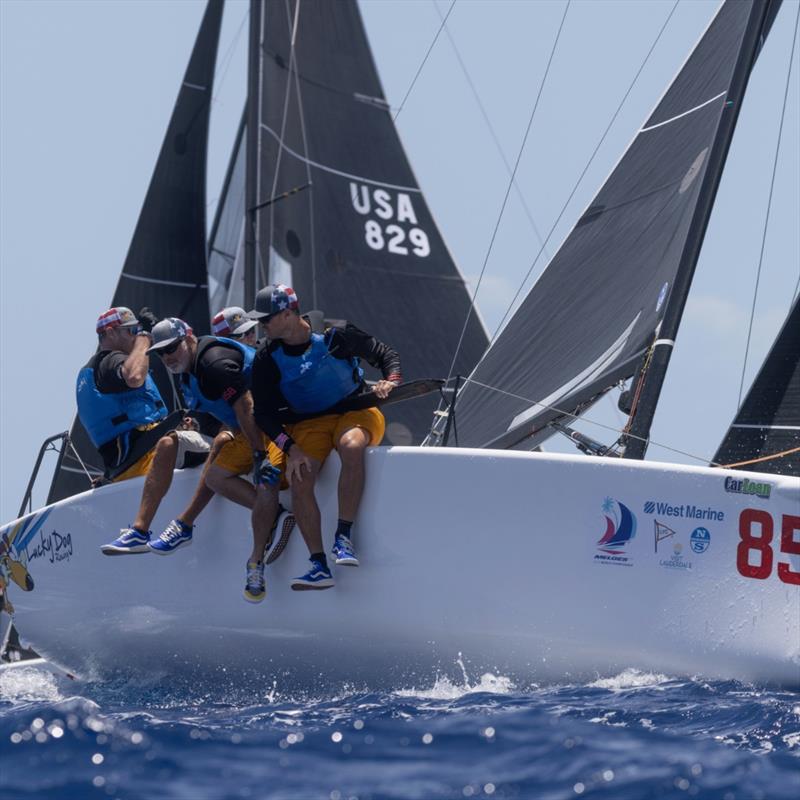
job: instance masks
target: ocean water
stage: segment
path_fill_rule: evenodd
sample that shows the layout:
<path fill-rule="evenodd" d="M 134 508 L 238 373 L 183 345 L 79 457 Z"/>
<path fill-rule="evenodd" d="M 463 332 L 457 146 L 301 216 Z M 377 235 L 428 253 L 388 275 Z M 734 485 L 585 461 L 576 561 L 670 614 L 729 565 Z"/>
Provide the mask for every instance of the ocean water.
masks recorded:
<path fill-rule="evenodd" d="M 800 797 L 800 693 L 626 670 L 617 675 L 579 684 L 517 686 L 501 675 L 472 675 L 460 660 L 448 677 L 432 677 L 429 685 L 374 692 L 367 687 L 303 694 L 258 674 L 243 682 L 214 678 L 204 682 L 118 676 L 107 681 L 78 683 L 36 667 L 18 667 L 0 672 L 0 792 L 4 798 L 152 798 L 206 800 L 245 798 L 318 798 L 329 800 L 396 798 L 710 798 L 748 800 Z"/>

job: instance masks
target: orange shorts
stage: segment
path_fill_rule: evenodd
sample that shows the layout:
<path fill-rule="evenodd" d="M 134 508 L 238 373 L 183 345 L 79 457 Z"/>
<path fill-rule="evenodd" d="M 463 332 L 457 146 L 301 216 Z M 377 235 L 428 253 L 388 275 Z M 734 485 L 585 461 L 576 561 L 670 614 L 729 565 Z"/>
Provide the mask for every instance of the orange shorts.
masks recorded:
<path fill-rule="evenodd" d="M 246 436 L 240 431 L 236 431 L 232 439 L 223 444 L 213 464 L 222 468 L 236 475 L 243 475 L 248 473 L 253 469 L 252 448 Z M 264 435 L 264 446 L 271 464 L 279 469 L 283 474 L 286 460 L 285 454 L 270 440 Z"/>
<path fill-rule="evenodd" d="M 381 443 L 385 430 L 385 419 L 382 413 L 375 407 L 338 414 L 322 416 L 286 426 L 288 433 L 305 453 L 322 464 L 347 430 L 358 427 L 366 431 L 370 436 L 370 445 L 376 446 Z"/>
<path fill-rule="evenodd" d="M 148 474 L 155 455 L 155 448 L 153 448 L 127 469 L 119 475 L 113 478 L 113 482 L 118 482 Z"/>

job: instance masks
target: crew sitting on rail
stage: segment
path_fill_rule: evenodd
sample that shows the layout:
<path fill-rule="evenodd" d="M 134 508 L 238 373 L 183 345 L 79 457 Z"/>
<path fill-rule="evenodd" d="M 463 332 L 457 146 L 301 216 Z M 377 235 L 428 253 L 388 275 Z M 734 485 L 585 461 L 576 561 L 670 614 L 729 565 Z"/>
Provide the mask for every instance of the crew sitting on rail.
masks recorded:
<path fill-rule="evenodd" d="M 337 565 L 358 566 L 359 562 L 351 543 L 351 531 L 364 488 L 364 458 L 366 446 L 379 444 L 384 434 L 386 420 L 376 407 L 338 413 L 332 408 L 349 396 L 366 390 L 359 358 L 380 369 L 384 377 L 371 388 L 379 398 L 385 398 L 402 379 L 398 353 L 350 323 L 324 328 L 319 311 L 301 317 L 297 297 L 291 288 L 281 284 L 264 287 L 257 294 L 254 310 L 247 317 L 259 320 L 268 340 L 259 347 L 253 366 L 252 386 L 256 423 L 288 456 L 286 472 L 292 491 L 294 515 L 311 554 L 310 571 L 292 581 L 292 589 L 326 589 L 334 584 L 323 548 L 319 508 L 314 495 L 315 479 L 329 453 L 337 448 L 342 464 L 339 482 L 339 520 L 332 552 Z M 262 493 L 258 494 L 253 514 L 253 532 L 257 551 L 268 536 L 269 505 L 261 512 Z M 283 427 L 281 406 L 309 418 Z"/>
<path fill-rule="evenodd" d="M 122 529 L 118 538 L 103 550 L 108 553 L 143 552 L 148 538 L 141 532 L 147 530 L 159 501 L 168 488 L 174 468 L 201 464 L 209 451 L 210 439 L 196 431 L 194 421 L 185 420 L 182 412 L 168 413 L 160 393 L 149 371 L 148 349 L 152 337 L 143 325 L 150 327 L 156 318 L 145 308 L 140 313 L 141 323 L 129 308 L 118 306 L 103 313 L 95 323 L 99 341 L 99 350 L 79 372 L 76 389 L 79 418 L 104 462 L 106 480 L 118 481 L 146 475 L 142 506 L 132 527 Z"/>

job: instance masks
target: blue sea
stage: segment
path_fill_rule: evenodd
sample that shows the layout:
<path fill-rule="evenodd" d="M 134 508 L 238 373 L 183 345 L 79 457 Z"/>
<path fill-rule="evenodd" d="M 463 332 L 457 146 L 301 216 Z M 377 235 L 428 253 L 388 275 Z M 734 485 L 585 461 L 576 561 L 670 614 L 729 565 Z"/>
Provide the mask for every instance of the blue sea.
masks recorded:
<path fill-rule="evenodd" d="M 501 675 L 475 675 L 459 660 L 446 675 L 432 676 L 428 684 L 377 691 L 364 687 L 332 691 L 300 692 L 265 675 L 233 680 L 217 675 L 205 682 L 121 676 L 100 682 L 75 682 L 36 667 L 18 667 L 0 672 L 0 790 L 3 798 L 89 798 L 218 800 L 240 798 L 319 798 L 323 800 L 377 800 L 381 798 L 660 798 L 711 798 L 745 800 L 800 797 L 800 694 L 730 682 L 717 682 L 629 670 L 589 682 L 519 686 Z"/>

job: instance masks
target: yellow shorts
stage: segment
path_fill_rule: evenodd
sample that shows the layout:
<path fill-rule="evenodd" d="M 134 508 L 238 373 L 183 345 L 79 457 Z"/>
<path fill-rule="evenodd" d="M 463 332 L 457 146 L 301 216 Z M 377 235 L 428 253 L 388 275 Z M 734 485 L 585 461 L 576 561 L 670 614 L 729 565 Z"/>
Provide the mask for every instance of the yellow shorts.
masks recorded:
<path fill-rule="evenodd" d="M 322 463 L 336 446 L 342 436 L 347 430 L 357 427 L 364 429 L 370 436 L 370 445 L 376 446 L 381 443 L 385 430 L 385 419 L 382 413 L 375 407 L 338 414 L 322 416 L 286 426 L 288 432 L 298 445 L 306 454 Z"/>
<path fill-rule="evenodd" d="M 218 466 L 236 475 L 242 475 L 250 472 L 253 467 L 252 448 L 246 436 L 240 431 L 236 431 L 232 439 L 223 444 L 213 464 Z M 270 440 L 264 435 L 264 446 L 271 464 L 280 469 L 283 474 L 286 460 L 285 454 Z"/>
<path fill-rule="evenodd" d="M 113 482 L 118 482 L 148 474 L 155 455 L 155 447 L 154 447 L 127 469 L 119 475 L 113 478 Z"/>

